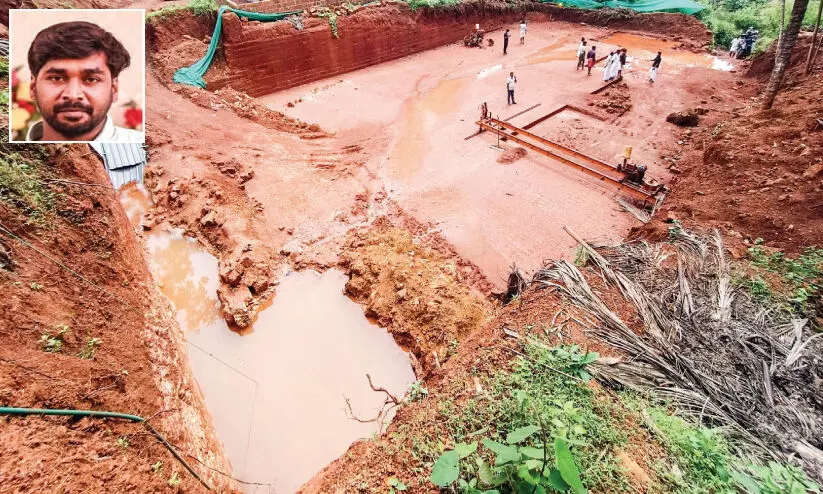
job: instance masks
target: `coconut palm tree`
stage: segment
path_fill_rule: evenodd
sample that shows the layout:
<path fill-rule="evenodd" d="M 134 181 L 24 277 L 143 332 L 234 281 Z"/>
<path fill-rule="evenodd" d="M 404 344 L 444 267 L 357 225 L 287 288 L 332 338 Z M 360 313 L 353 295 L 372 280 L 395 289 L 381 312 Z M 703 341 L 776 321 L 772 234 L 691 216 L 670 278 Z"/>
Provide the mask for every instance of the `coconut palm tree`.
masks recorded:
<path fill-rule="evenodd" d="M 808 0 L 795 0 L 788 25 L 783 33 L 783 39 L 776 54 L 774 67 L 769 81 L 764 92 L 764 96 L 762 104 L 762 109 L 766 110 L 771 109 L 784 76 L 786 68 L 788 67 L 793 49 L 808 5 Z"/>

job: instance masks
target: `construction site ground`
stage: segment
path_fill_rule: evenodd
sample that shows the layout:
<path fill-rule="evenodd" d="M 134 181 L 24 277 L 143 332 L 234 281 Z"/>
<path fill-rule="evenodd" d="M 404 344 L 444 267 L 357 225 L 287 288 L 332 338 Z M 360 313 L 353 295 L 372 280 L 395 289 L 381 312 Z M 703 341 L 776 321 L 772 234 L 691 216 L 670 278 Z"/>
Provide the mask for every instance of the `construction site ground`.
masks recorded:
<path fill-rule="evenodd" d="M 37 179 L 57 197 L 52 226 L 28 223 L 26 213 L 0 201 L 0 226 L 28 243 L 2 237 L 2 253 L 10 252 L 13 268 L 0 271 L 7 295 L 0 303 L 0 398 L 10 406 L 115 410 L 150 417 L 217 491 L 303 490 L 307 492 L 386 492 L 389 478 L 401 478 L 417 492 L 437 491 L 428 481 L 433 451 L 419 458 L 420 441 L 449 448 L 442 402 L 460 405 L 483 392 L 494 373 L 509 370 L 521 343 L 503 330 L 533 334 L 568 310 L 559 334 L 544 335 L 551 344 L 578 343 L 607 357 L 621 353 L 590 335 L 565 301 L 554 292 L 527 292 L 513 305 L 499 303 L 513 263 L 531 275 L 548 259 L 574 259 L 576 242 L 562 228 L 568 227 L 587 240 L 616 242 L 631 235 L 660 240 L 675 219 L 695 228 L 719 227 L 739 258 L 756 237 L 792 252 L 821 243 L 822 132 L 801 110 L 820 111 L 820 69 L 807 80 L 790 68 L 791 83 L 772 114 L 760 114 L 755 107 L 764 76 L 701 50 L 708 41 L 705 32 L 684 28 L 674 36 L 550 20 L 543 14 L 531 14 L 526 44 L 520 46 L 515 23 L 507 56 L 502 54 L 502 30 L 486 33 L 495 46 L 469 49 L 458 43 L 254 99 L 229 88 L 211 91 L 171 84 L 172 67 L 199 59 L 207 46 L 200 33 L 177 44 L 172 41 L 186 29 L 208 30 L 190 15 L 158 21 L 147 79 L 146 123 L 149 160 L 144 189 L 110 190 L 100 164 L 82 147 L 65 146 Z M 0 419 L 2 436 L 0 486 L 15 485 L 15 492 L 202 490 L 202 486 L 138 425 L 119 422 L 30 417 Z M 673 189 L 648 226 L 620 207 L 614 193 L 557 162 L 486 133 L 475 135 L 482 102 L 498 117 L 522 126 L 565 107 L 530 131 L 615 165 L 628 145 L 634 161 L 649 165 L 648 174 Z M 615 454 L 632 490 L 658 486 L 654 463 L 666 455 L 637 417 L 626 412 L 626 447 Z M 602 91 L 602 61 L 589 76 L 574 67 L 579 37 L 586 37 L 601 57 L 617 47 L 626 47 L 631 61 L 621 80 Z M 430 399 L 405 404 L 380 421 L 363 424 L 351 418 L 373 416 L 392 395 L 402 396 L 414 380 L 428 389 Z M 621 294 L 587 270 L 590 283 L 634 330 L 643 331 L 638 315 L 622 308 Z M 40 335 L 57 333 L 64 324 L 71 328 L 64 354 L 43 352 Z M 700 109 L 699 126 L 686 129 L 666 122 L 667 114 Z M 93 360 L 77 358 L 88 336 L 104 341 Z M 516 105 L 506 105 L 505 79 L 512 70 L 517 77 Z M 660 49 L 664 60 L 655 85 L 647 81 L 652 57 Z M 611 391 L 592 383 L 598 402 L 619 403 Z M 392 14 L 394 6 L 369 7 L 369 20 Z M 263 484 L 242 486 L 227 474 Z M 215 71 L 230 70 L 218 59 Z M 766 163 L 784 173 L 765 172 Z"/>

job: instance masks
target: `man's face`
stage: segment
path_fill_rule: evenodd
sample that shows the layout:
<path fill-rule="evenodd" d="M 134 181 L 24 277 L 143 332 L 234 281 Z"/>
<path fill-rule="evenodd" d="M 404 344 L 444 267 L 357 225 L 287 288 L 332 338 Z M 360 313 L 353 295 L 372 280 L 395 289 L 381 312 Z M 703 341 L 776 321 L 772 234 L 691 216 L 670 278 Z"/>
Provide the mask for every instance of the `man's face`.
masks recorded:
<path fill-rule="evenodd" d="M 92 139 L 87 134 L 102 129 L 109 109 L 118 96 L 118 80 L 112 78 L 103 53 L 98 53 L 86 58 L 50 60 L 44 65 L 36 76 L 32 76 L 32 94 L 46 124 L 68 140 L 81 139 Z"/>

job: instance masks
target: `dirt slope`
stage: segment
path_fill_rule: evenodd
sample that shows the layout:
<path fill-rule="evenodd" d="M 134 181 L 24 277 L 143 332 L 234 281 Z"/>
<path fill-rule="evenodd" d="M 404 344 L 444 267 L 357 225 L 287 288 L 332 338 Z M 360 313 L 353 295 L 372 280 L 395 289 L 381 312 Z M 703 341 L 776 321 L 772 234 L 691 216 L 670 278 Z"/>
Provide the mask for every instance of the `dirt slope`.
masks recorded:
<path fill-rule="evenodd" d="M 28 246 L 0 229 L 0 245 L 5 256 L 0 274 L 3 296 L 0 300 L 0 404 L 17 407 L 110 410 L 153 418 L 151 424 L 182 450 L 225 472 L 230 469 L 215 436 L 199 390 L 189 373 L 183 338 L 166 303 L 162 302 L 122 208 L 110 186 L 75 185 L 62 180 L 94 184 L 109 184 L 99 160 L 84 146 L 58 148 L 55 158 L 31 171 L 26 187 L 55 204 L 52 208 L 32 209 L 32 199 L 23 199 L 5 190 L 0 206 L 0 225 L 32 246 Z M 0 417 L 0 485 L 3 492 L 130 492 L 164 491 L 180 480 L 179 487 L 189 492 L 203 491 L 202 487 L 142 426 L 120 420 L 19 417 Z M 63 340 L 59 352 L 47 353 L 41 335 Z M 198 466 L 198 470 L 212 485 L 226 487 L 225 479 Z M 80 358 L 91 337 L 100 339 L 92 358 Z M 37 160 L 36 154 L 20 148 L 16 151 Z M 18 169 L 4 162 L 5 173 Z M 78 279 L 69 269 L 83 277 L 95 286 Z M 41 226 L 32 224 L 33 219 L 43 219 Z"/>
<path fill-rule="evenodd" d="M 809 36 L 799 39 L 796 53 L 801 54 L 793 58 L 785 82 L 772 110 L 764 112 L 759 109 L 759 98 L 743 99 L 747 96 L 757 94 L 767 79 L 773 64 L 774 48 L 752 63 L 748 76 L 741 81 L 741 102 L 727 118 L 701 118 L 701 124 L 685 140 L 683 159 L 676 165 L 683 173 L 672 185 L 673 191 L 657 218 L 645 231 L 665 232 L 664 220 L 675 218 L 690 224 L 708 228 L 717 227 L 734 237 L 750 241 L 760 237 L 769 245 L 797 254 L 805 246 L 823 245 L 823 125 L 823 65 L 819 61 L 810 76 L 802 75 Z"/>

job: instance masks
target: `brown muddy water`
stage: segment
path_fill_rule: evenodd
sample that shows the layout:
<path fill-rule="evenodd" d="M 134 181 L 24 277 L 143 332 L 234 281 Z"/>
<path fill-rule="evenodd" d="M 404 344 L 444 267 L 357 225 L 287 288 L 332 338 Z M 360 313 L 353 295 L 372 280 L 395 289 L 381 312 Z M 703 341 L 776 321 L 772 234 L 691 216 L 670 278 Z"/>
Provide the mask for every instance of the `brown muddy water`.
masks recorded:
<path fill-rule="evenodd" d="M 311 271 L 286 273 L 278 286 L 276 297 L 269 307 L 261 311 L 250 332 L 241 335 L 230 330 L 220 315 L 216 291 L 219 284 L 217 261 L 195 241 L 177 232 L 151 232 L 145 235 L 149 261 L 155 280 L 174 306 L 177 319 L 186 336 L 192 370 L 202 390 L 218 434 L 238 479 L 272 485 L 246 488 L 247 492 L 294 492 L 323 467 L 344 453 L 351 443 L 379 431 L 376 423 L 360 423 L 347 417 L 345 399 L 349 399 L 354 413 L 361 418 L 374 418 L 384 401 L 385 395 L 372 391 L 365 376 L 370 374 L 376 386 L 382 386 L 400 396 L 415 379 L 407 353 L 400 349 L 386 330 L 367 321 L 360 306 L 342 294 L 347 278 L 343 273 L 333 269 L 321 274 Z M 138 225 L 141 213 L 150 203 L 144 190 L 129 186 L 120 196 L 132 224 Z"/>

